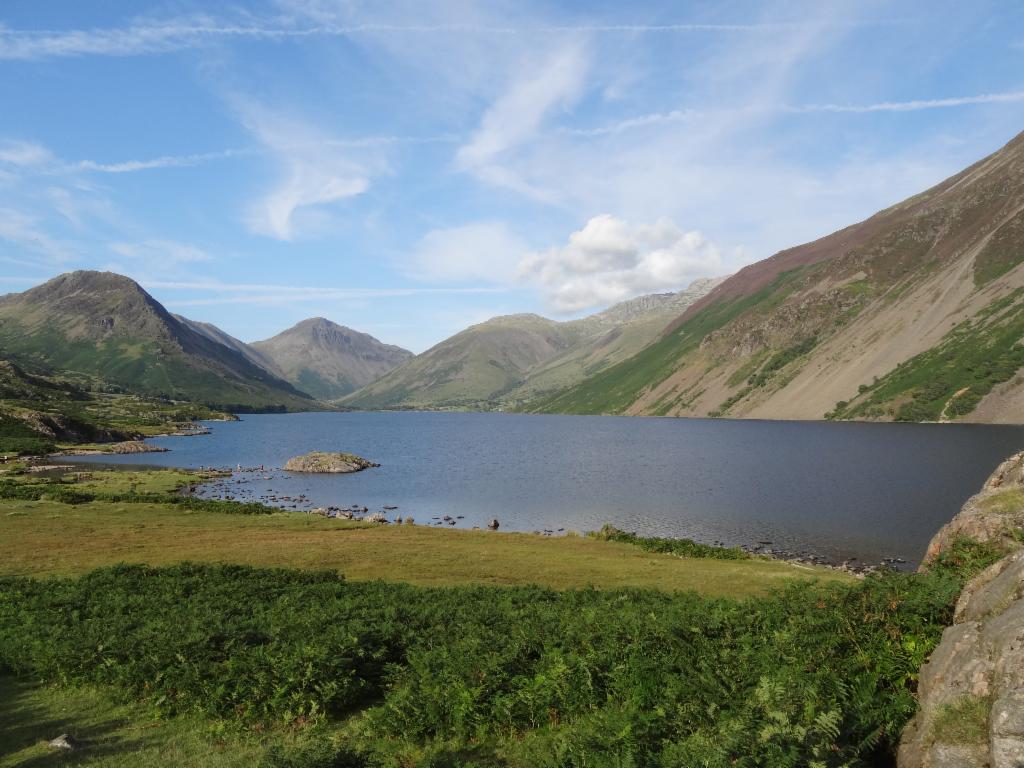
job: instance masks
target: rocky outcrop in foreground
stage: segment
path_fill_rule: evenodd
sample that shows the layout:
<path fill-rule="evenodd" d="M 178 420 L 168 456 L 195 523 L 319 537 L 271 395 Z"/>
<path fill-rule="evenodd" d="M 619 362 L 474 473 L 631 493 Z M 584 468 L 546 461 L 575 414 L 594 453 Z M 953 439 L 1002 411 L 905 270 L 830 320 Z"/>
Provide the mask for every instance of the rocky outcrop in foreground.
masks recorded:
<path fill-rule="evenodd" d="M 381 466 L 354 454 L 337 452 L 312 452 L 305 455 L 290 459 L 284 466 L 284 471 L 308 473 L 348 473 L 357 472 L 367 468 Z"/>
<path fill-rule="evenodd" d="M 926 556 L 926 565 L 960 537 L 992 543 L 1015 550 L 971 580 L 964 589 L 956 607 L 953 626 L 948 628 L 919 677 L 919 712 L 903 733 L 898 759 L 899 768 L 1021 768 L 1024 764 L 1024 551 L 1021 547 L 1021 533 L 1024 528 L 1024 452 L 1001 464 L 980 493 L 968 501 L 961 512 L 933 538 Z"/>

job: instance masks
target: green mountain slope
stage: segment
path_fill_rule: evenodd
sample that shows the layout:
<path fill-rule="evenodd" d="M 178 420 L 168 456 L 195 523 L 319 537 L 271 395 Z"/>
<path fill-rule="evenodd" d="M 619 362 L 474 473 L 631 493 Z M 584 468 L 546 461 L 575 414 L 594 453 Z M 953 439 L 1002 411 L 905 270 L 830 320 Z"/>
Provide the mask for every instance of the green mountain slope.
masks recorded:
<path fill-rule="evenodd" d="M 232 336 L 215 325 L 211 323 L 196 321 L 174 313 L 174 318 L 195 332 L 219 344 L 227 347 L 237 352 L 251 362 L 280 379 L 284 379 L 282 372 L 276 368 L 273 362 L 250 345 Z"/>
<path fill-rule="evenodd" d="M 365 408 L 411 408 L 520 409 L 541 395 L 572 384 L 631 355 L 655 339 L 669 321 L 713 287 L 719 281 L 701 279 L 682 292 L 646 296 L 624 302 L 580 320 L 558 322 L 535 315 L 514 315 L 495 318 L 460 332 L 341 401 L 346 406 Z"/>
<path fill-rule="evenodd" d="M 317 406 L 313 399 L 244 358 L 241 354 L 197 332 L 175 318 L 133 281 L 115 274 L 83 271 L 62 275 L 23 293 L 0 297 L 0 357 L 17 362 L 28 370 L 65 373 L 139 394 L 200 402 L 229 411 L 307 409 Z"/>
<path fill-rule="evenodd" d="M 652 414 L 786 418 L 961 419 L 1016 422 L 1024 419 L 1024 380 L 1016 375 L 1020 364 L 1018 315 L 1024 296 L 1024 134 L 994 154 L 927 191 L 820 240 L 788 250 L 741 270 L 681 315 L 657 342 L 633 357 L 535 404 L 534 410 L 556 412 Z"/>
<path fill-rule="evenodd" d="M 254 360 L 302 390 L 324 400 L 339 398 L 375 381 L 385 374 L 413 357 L 412 353 L 397 346 L 385 344 L 370 335 L 355 331 L 322 318 L 313 318 L 306 320 L 270 339 L 247 345 L 254 355 Z"/>

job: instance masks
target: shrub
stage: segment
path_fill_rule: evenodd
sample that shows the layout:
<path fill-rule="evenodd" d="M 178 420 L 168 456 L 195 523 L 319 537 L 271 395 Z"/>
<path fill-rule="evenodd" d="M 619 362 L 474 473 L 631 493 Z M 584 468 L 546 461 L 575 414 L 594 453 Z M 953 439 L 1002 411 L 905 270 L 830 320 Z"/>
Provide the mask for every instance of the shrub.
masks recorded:
<path fill-rule="evenodd" d="M 594 537 L 603 540 L 630 544 L 652 552 L 676 554 L 681 557 L 723 559 L 748 559 L 752 556 L 742 549 L 734 547 L 723 547 L 701 544 L 686 538 L 671 538 L 641 537 L 636 534 L 625 532 L 609 524 L 605 524 L 600 531 L 590 534 Z"/>
<path fill-rule="evenodd" d="M 98 570 L 77 580 L 0 578 L 0 666 L 49 681 L 109 684 L 168 713 L 195 711 L 241 724 L 312 723 L 361 711 L 351 728 L 351 744 L 372 764 L 498 764 L 547 766 L 660 765 L 761 766 L 847 765 L 871 763 L 890 755 L 904 725 L 914 712 L 917 671 L 948 623 L 962 582 L 950 568 L 922 575 L 887 573 L 850 585 L 794 585 L 775 595 L 740 602 L 638 589 L 553 591 L 534 587 L 428 588 L 381 582 L 348 583 L 335 574 L 228 566 L 183 565 L 162 569 L 123 566 Z M 273 756 L 274 766 L 358 765 L 354 754 L 321 745 Z"/>

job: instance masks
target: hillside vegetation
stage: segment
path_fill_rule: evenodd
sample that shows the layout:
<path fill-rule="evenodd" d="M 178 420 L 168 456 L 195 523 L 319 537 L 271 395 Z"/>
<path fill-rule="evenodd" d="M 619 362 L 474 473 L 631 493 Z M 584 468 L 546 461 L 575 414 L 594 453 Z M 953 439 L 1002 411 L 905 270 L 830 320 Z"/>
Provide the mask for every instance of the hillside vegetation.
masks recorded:
<path fill-rule="evenodd" d="M 497 317 L 462 331 L 402 365 L 375 382 L 340 401 L 345 406 L 361 408 L 492 409 L 516 409 L 535 400 L 540 396 L 576 383 L 632 355 L 654 340 L 671 319 L 709 291 L 719 280 L 699 280 L 679 293 L 656 294 L 622 302 L 608 309 L 579 320 L 560 322 L 531 314 Z"/>
<path fill-rule="evenodd" d="M 52 451 L 61 446 L 131 440 L 150 435 L 170 433 L 190 429 L 194 421 L 202 419 L 231 419 L 231 415 L 192 403 L 141 397 L 86 389 L 81 381 L 28 374 L 12 362 L 0 361 L 0 454 L 7 456 L 23 454 L 36 455 Z"/>
<path fill-rule="evenodd" d="M 171 315 L 133 280 L 109 273 L 77 272 L 62 275 L 23 293 L 0 296 L 0 348 L 5 359 L 35 373 L 77 377 L 124 393 L 197 402 L 228 411 L 279 410 L 307 410 L 317 406 L 313 399 L 253 363 L 242 354 L 198 332 Z"/>
<path fill-rule="evenodd" d="M 1024 134 L 988 158 L 923 193 L 820 240 L 782 252 L 739 271 L 679 316 L 656 342 L 629 358 L 561 391 L 525 404 L 527 411 L 817 419 L 822 417 L 919 420 L 959 419 L 1018 422 L 1024 402 L 1024 379 L 1016 374 L 1021 366 L 1019 315 L 1024 298 Z"/>
<path fill-rule="evenodd" d="M 314 318 L 305 320 L 272 338 L 248 345 L 264 362 L 265 367 L 302 390 L 322 400 L 337 399 L 375 381 L 413 357 L 412 353 L 399 347 L 383 343 L 371 336 L 334 323 L 323 318 Z"/>

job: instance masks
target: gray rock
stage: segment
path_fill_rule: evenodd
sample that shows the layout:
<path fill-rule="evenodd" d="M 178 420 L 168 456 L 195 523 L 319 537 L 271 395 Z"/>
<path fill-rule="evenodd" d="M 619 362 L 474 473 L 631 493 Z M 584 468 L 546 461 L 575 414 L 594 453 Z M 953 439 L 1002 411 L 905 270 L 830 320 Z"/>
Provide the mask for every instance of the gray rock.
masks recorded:
<path fill-rule="evenodd" d="M 1024 524 L 1024 496 L 1011 492 L 1024 488 L 1024 454 L 1017 454 L 998 468 L 979 494 L 968 501 L 961 512 L 935 536 L 928 549 L 927 560 L 935 559 L 956 537 L 964 536 L 1017 549 L 972 579 L 965 587 L 956 606 L 954 625 L 944 631 L 941 642 L 919 673 L 919 711 L 903 733 L 898 755 L 898 768 L 1024 768 L 1024 550 L 1019 550 L 1019 532 Z M 978 745 L 948 744 L 934 726 L 938 714 L 965 697 L 980 699 L 988 711 L 986 743 Z"/>
<path fill-rule="evenodd" d="M 48 746 L 52 748 L 72 751 L 81 748 L 82 743 L 70 735 L 68 734 L 62 734 L 48 742 Z"/>
<path fill-rule="evenodd" d="M 302 456 L 292 458 L 284 466 L 284 471 L 300 473 L 329 473 L 333 474 L 357 472 L 372 467 L 379 467 L 380 465 L 350 453 L 314 451 Z"/>
<path fill-rule="evenodd" d="M 990 751 L 992 768 L 1019 768 L 1024 765 L 1024 692 L 1018 691 L 995 701 L 990 718 Z"/>

